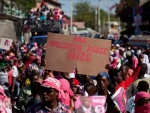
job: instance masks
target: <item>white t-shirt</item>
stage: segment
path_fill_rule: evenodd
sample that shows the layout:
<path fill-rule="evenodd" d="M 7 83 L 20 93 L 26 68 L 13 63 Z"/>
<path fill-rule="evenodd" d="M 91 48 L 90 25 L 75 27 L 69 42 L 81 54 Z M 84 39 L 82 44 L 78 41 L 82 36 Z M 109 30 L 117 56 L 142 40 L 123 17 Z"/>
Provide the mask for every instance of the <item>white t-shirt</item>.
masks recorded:
<path fill-rule="evenodd" d="M 12 67 L 13 73 L 13 77 L 16 78 L 18 77 L 18 70 L 16 66 L 14 66 Z"/>
<path fill-rule="evenodd" d="M 150 75 L 149 74 L 145 74 L 144 77 L 146 78 L 150 78 Z"/>
<path fill-rule="evenodd" d="M 134 95 L 133 97 L 129 98 L 126 104 L 126 110 L 131 113 L 134 113 L 134 109 L 135 105 L 134 103 L 135 97 Z"/>

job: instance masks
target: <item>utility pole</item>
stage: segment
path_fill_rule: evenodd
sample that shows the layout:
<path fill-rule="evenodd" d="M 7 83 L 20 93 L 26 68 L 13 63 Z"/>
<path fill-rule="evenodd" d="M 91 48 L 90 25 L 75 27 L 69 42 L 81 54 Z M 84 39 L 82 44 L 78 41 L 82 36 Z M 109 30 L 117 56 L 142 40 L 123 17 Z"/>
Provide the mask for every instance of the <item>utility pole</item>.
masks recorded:
<path fill-rule="evenodd" d="M 108 31 L 110 28 L 110 10 L 109 8 L 108 15 Z"/>
<path fill-rule="evenodd" d="M 95 11 L 95 31 L 97 31 L 97 12 L 98 8 L 96 6 Z"/>
<path fill-rule="evenodd" d="M 72 18 L 73 20 L 72 15 L 72 0 L 70 0 L 70 34 L 72 34 Z"/>
<path fill-rule="evenodd" d="M 102 0 L 98 0 L 98 30 L 99 34 L 101 30 L 100 26 L 101 26 L 100 13 L 100 1 Z"/>

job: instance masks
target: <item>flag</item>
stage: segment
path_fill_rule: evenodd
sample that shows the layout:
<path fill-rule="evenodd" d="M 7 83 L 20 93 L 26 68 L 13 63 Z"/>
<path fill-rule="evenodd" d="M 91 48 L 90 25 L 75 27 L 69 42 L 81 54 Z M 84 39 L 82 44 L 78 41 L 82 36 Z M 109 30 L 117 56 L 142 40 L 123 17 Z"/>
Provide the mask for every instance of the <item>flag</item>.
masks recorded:
<path fill-rule="evenodd" d="M 116 5 L 118 4 L 115 4 L 109 8 L 110 11 L 118 6 Z"/>

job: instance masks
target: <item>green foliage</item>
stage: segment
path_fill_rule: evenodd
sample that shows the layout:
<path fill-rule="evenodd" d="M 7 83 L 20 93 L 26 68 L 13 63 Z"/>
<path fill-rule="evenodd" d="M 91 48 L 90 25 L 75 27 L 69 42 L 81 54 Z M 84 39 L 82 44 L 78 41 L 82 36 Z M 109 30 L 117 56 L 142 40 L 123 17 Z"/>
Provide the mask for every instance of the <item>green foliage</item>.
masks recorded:
<path fill-rule="evenodd" d="M 75 8 L 74 13 L 75 11 L 74 16 L 75 21 L 80 21 L 81 23 L 81 21 L 85 22 L 85 25 L 89 27 L 94 28 L 95 24 L 94 21 L 95 23 L 95 11 L 94 6 L 93 8 L 90 4 L 90 2 L 84 1 L 80 1 L 82 2 L 78 2 L 78 3 L 74 5 L 74 10 Z"/>
<path fill-rule="evenodd" d="M 81 21 L 85 22 L 86 27 L 91 27 L 89 28 L 95 29 L 95 13 L 96 7 L 92 6 L 90 2 L 87 0 L 81 0 L 81 1 L 75 4 L 74 5 L 74 20 L 76 21 L 80 21 L 81 23 Z M 103 23 L 107 22 L 108 18 L 108 13 L 101 9 L 100 12 L 101 27 L 102 25 L 103 27 Z M 114 21 L 118 19 L 114 16 L 116 15 L 111 14 L 111 21 Z"/>
<path fill-rule="evenodd" d="M 22 12 L 26 14 L 27 12 L 28 14 L 28 11 L 32 8 L 36 6 L 36 0 L 15 0 L 15 2 L 17 6 L 21 11 L 22 9 Z"/>
<path fill-rule="evenodd" d="M 132 22 L 133 21 L 132 12 L 132 8 L 136 5 L 136 1 L 134 0 L 121 0 L 120 3 L 120 5 L 119 3 L 116 9 L 116 13 L 118 17 L 119 16 L 121 20 L 121 21 L 126 22 Z"/>

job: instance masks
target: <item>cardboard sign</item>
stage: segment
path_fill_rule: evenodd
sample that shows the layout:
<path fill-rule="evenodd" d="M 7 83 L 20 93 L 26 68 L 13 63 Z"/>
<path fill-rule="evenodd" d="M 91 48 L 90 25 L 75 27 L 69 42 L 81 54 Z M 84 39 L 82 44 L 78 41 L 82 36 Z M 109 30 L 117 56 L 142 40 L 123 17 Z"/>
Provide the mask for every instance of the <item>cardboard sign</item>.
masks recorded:
<path fill-rule="evenodd" d="M 12 39 L 2 38 L 0 38 L 0 49 L 9 50 L 11 45 L 12 45 Z"/>
<path fill-rule="evenodd" d="M 104 113 L 106 112 L 105 105 L 106 101 L 106 97 L 104 96 L 88 96 L 90 97 L 86 96 L 82 96 L 80 97 L 76 97 L 75 106 L 75 113 Z"/>
<path fill-rule="evenodd" d="M 106 40 L 96 39 L 84 37 L 67 35 L 58 34 L 48 33 L 48 36 L 46 48 L 46 60 L 47 64 L 45 68 L 50 70 L 64 72 L 71 72 L 75 69 L 77 69 L 78 73 L 78 74 L 95 75 L 102 71 L 106 71 L 105 66 L 109 63 L 110 49 L 111 45 L 111 41 L 110 40 Z"/>

